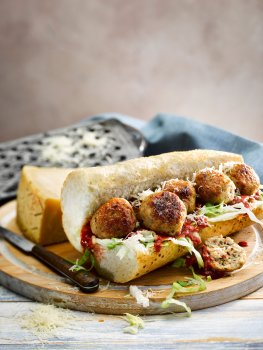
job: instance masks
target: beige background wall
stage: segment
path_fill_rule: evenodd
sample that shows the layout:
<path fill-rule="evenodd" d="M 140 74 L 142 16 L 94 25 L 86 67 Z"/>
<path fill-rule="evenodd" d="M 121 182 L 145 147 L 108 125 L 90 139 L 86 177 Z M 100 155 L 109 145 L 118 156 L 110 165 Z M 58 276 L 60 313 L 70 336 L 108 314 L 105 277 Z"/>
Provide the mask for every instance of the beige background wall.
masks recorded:
<path fill-rule="evenodd" d="M 147 120 L 159 112 L 167 112 L 187 116 L 221 127 L 250 138 L 263 142 L 263 0 L 69 0 L 0 0 L 0 142 L 9 139 L 75 122 L 86 116 L 104 112 L 119 112 Z"/>

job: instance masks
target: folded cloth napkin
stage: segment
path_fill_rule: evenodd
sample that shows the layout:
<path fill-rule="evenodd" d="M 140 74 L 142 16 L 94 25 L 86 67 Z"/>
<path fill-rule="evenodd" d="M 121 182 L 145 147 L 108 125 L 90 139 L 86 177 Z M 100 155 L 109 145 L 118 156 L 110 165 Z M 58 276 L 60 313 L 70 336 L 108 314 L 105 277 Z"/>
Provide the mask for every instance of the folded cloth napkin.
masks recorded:
<path fill-rule="evenodd" d="M 182 117 L 164 114 L 159 114 L 141 129 L 148 142 L 148 146 L 146 151 L 146 155 L 158 154 L 163 152 L 188 150 L 197 149 L 209 149 L 226 151 L 241 154 L 243 155 L 245 162 L 253 167 L 263 182 L 263 144 L 252 141 L 215 127 Z"/>
<path fill-rule="evenodd" d="M 145 155 L 153 155 L 173 151 L 180 151 L 196 149 L 208 149 L 219 150 L 242 154 L 246 163 L 252 166 L 258 174 L 263 182 L 263 144 L 252 141 L 229 132 L 197 121 L 186 118 L 173 115 L 163 114 L 159 114 L 147 123 L 134 118 L 115 113 L 108 113 L 95 116 L 91 118 L 91 121 L 111 118 L 115 118 L 136 128 L 140 129 L 148 142 Z"/>

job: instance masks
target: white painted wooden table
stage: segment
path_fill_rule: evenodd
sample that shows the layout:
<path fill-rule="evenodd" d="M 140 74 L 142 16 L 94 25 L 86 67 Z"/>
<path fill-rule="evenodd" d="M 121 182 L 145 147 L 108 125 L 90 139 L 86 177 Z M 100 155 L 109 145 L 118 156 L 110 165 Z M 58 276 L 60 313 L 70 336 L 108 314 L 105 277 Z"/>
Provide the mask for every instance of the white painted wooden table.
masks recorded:
<path fill-rule="evenodd" d="M 31 330 L 23 329 L 19 321 L 20 314 L 30 314 L 32 309 L 36 308 L 39 304 L 31 301 L 0 286 L 0 349 L 97 349 L 122 349 L 212 349 L 263 349 L 263 288 L 244 298 L 219 306 L 192 312 L 191 318 L 176 317 L 172 315 L 152 316 L 142 317 L 145 322 L 145 328 L 139 331 L 137 335 L 123 333 L 123 328 L 127 326 L 126 322 L 117 316 L 91 314 L 82 312 L 68 311 L 77 318 L 57 329 L 56 334 L 40 339 Z"/>

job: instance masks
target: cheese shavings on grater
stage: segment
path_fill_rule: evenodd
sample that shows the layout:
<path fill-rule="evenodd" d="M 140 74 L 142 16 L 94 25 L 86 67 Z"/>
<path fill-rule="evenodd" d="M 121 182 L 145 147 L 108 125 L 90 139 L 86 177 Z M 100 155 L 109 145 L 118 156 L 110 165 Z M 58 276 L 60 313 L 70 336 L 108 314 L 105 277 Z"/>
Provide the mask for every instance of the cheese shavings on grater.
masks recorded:
<path fill-rule="evenodd" d="M 141 156 L 145 148 L 146 144 L 145 140 L 139 131 L 115 119 L 109 119 L 104 121 L 92 123 L 87 121 L 67 127 L 29 136 L 12 141 L 0 143 L 0 202 L 15 196 L 20 175 L 21 168 L 25 165 L 30 165 L 48 167 L 63 167 L 68 168 L 87 167 L 112 164 L 121 161 Z"/>

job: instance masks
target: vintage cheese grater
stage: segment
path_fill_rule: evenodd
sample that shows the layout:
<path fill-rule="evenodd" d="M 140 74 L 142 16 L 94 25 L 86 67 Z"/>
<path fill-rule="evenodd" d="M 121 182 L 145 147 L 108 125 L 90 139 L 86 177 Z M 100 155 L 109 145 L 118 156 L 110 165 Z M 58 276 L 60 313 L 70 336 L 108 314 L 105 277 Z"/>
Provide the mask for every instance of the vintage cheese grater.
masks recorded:
<path fill-rule="evenodd" d="M 68 168 L 87 167 L 111 164 L 117 162 L 141 156 L 145 150 L 146 142 L 143 136 L 138 130 L 115 119 L 106 119 L 108 120 L 94 122 L 88 120 L 74 125 L 37 134 L 11 141 L 0 143 L 0 204 L 11 198 L 15 197 L 21 169 L 25 165 L 30 165 L 48 167 L 63 167 Z"/>

